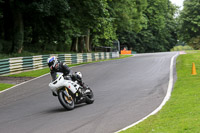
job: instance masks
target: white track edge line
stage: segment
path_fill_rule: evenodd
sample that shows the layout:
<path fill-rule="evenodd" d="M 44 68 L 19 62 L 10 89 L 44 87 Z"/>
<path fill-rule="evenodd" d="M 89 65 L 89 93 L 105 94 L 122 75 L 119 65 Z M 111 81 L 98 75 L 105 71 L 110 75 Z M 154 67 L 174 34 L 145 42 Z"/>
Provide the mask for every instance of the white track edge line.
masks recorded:
<path fill-rule="evenodd" d="M 122 131 L 124 131 L 138 124 L 146 119 L 150 116 L 155 114 L 162 109 L 162 108 L 170 98 L 173 87 L 173 66 L 174 58 L 180 54 L 178 53 L 171 58 L 170 69 L 169 79 L 168 90 L 166 95 L 164 99 L 158 108 L 157 108 L 151 113 L 145 117 L 138 121 L 122 129 L 115 132 L 113 133 L 118 133 Z"/>

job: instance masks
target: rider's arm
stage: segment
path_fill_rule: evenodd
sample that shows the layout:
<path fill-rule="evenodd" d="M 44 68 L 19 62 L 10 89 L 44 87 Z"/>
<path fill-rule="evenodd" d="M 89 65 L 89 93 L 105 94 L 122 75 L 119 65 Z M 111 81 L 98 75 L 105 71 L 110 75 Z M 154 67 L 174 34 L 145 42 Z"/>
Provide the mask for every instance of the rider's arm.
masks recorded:
<path fill-rule="evenodd" d="M 56 80 L 56 72 L 54 71 L 49 72 L 51 73 L 52 81 Z"/>
<path fill-rule="evenodd" d="M 62 66 L 64 76 L 68 75 L 70 73 L 70 69 L 69 68 L 65 63 L 61 62 L 61 68 Z"/>

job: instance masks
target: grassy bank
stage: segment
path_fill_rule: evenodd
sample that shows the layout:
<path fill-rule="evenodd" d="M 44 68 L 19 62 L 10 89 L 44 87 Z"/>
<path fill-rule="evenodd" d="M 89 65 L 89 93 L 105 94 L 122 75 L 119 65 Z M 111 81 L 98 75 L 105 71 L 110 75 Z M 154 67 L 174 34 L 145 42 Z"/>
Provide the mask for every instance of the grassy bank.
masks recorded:
<path fill-rule="evenodd" d="M 188 54 L 184 55 L 180 55 L 177 59 L 176 70 L 177 68 L 177 75 L 178 77 L 176 82 L 170 99 L 163 108 L 162 110 L 155 115 L 150 117 L 144 121 L 137 125 L 121 133 L 199 133 L 200 131 L 200 51 L 188 51 Z M 197 72 L 199 74 L 195 75 L 191 75 L 192 67 L 192 63 L 194 62 L 195 63 Z"/>
<path fill-rule="evenodd" d="M 4 90 L 13 86 L 12 84 L 0 83 L 0 91 Z"/>

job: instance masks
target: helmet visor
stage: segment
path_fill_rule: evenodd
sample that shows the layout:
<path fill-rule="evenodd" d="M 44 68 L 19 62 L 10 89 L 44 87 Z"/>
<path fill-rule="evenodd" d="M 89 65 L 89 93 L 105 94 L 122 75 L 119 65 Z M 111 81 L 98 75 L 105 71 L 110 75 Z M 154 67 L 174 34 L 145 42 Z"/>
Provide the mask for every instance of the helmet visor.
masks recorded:
<path fill-rule="evenodd" d="M 48 64 L 49 67 L 53 66 L 54 62 L 54 61 L 50 62 Z"/>
<path fill-rule="evenodd" d="M 51 58 L 49 61 L 48 66 L 51 67 L 54 63 L 54 58 Z"/>

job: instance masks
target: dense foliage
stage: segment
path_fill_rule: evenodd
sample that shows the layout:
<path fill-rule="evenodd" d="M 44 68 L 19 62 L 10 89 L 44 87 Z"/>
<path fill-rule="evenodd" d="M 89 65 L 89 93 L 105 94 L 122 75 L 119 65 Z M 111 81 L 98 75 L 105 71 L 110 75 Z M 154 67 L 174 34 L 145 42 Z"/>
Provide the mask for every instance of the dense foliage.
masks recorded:
<path fill-rule="evenodd" d="M 180 26 L 179 35 L 180 41 L 182 41 L 190 45 L 194 48 L 196 49 L 200 49 L 200 1 L 198 0 L 185 0 L 184 3 L 184 7 L 182 11 L 181 12 L 179 19 Z"/>
<path fill-rule="evenodd" d="M 89 52 L 93 51 L 98 47 L 113 47 L 113 41 L 119 40 L 122 46 L 127 46 L 128 48 L 138 52 L 147 52 L 168 51 L 176 44 L 177 38 L 177 28 L 176 19 L 173 17 L 176 11 L 176 7 L 168 0 L 27 0 L 29 1 L 21 0 L 0 0 L 0 51 L 3 53 L 20 53 L 24 51 L 37 52 L 43 52 L 48 51 L 53 52 L 57 51 L 68 52 Z"/>
<path fill-rule="evenodd" d="M 176 27 L 177 26 L 174 17 L 176 11 L 176 7 L 174 5 L 173 6 L 169 0 L 147 0 L 148 5 L 144 11 L 143 14 L 143 20 L 146 20 L 142 23 L 143 25 L 143 29 L 139 32 L 125 31 L 120 34 L 120 40 L 127 45 L 133 48 L 133 50 L 141 52 L 152 52 L 167 51 L 173 47 L 176 43 L 177 40 Z"/>

